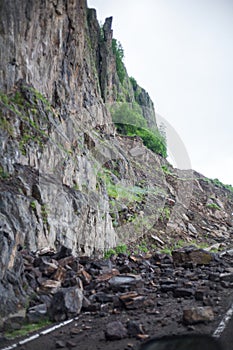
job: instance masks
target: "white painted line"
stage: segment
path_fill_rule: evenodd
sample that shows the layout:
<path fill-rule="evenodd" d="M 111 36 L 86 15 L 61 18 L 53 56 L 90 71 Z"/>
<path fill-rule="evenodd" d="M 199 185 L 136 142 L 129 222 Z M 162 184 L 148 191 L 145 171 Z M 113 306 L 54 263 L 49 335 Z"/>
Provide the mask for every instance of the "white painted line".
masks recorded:
<path fill-rule="evenodd" d="M 223 332 L 227 326 L 228 323 L 233 315 L 233 303 L 226 313 L 223 318 L 219 325 L 213 334 L 213 336 L 218 338 Z"/>
<path fill-rule="evenodd" d="M 34 335 L 23 340 L 18 343 L 20 345 L 22 345 L 35 339 L 39 337 L 39 334 L 38 333 Z"/>
<path fill-rule="evenodd" d="M 75 320 L 78 320 L 79 318 L 79 316 L 76 317 L 68 320 L 67 320 L 49 328 L 41 332 L 24 339 L 20 341 L 19 342 L 4 348 L 1 348 L 0 350 L 11 350 L 16 348 L 16 347 L 24 344 L 34 340 L 43 335 L 45 335 L 54 331 L 59 328 L 63 327 L 69 324 Z"/>
<path fill-rule="evenodd" d="M 13 344 L 13 345 L 6 347 L 0 350 L 9 350 L 13 349 L 17 347 L 17 344 Z"/>
<path fill-rule="evenodd" d="M 57 329 L 66 325 L 74 321 L 74 319 L 70 319 L 68 320 L 63 322 L 50 328 L 45 330 L 40 333 L 40 335 L 45 335 L 52 332 Z"/>

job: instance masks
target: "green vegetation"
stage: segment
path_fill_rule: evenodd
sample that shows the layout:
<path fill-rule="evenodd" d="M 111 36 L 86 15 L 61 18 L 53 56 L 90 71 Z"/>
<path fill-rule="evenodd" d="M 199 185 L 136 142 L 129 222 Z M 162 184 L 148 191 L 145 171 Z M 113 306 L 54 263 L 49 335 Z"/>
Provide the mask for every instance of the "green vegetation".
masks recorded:
<path fill-rule="evenodd" d="M 140 106 L 136 102 L 131 104 L 127 103 L 121 103 L 116 106 L 112 106 L 111 111 L 112 119 L 115 124 L 117 129 L 120 134 L 131 136 L 137 136 L 141 137 L 144 145 L 155 153 L 160 155 L 165 158 L 167 157 L 167 153 L 166 142 L 165 137 L 160 133 L 158 129 L 152 130 L 147 129 L 147 123 L 145 119 L 142 114 Z"/>
<path fill-rule="evenodd" d="M 164 166 L 161 166 L 161 168 L 164 173 L 164 174 L 169 175 L 173 175 L 173 174 L 166 165 L 162 165 Z"/>
<path fill-rule="evenodd" d="M 135 101 L 140 104 L 140 95 L 143 89 L 139 86 L 135 78 L 131 77 L 129 79 L 133 89 Z"/>
<path fill-rule="evenodd" d="M 36 331 L 42 328 L 52 324 L 51 320 L 45 319 L 37 323 L 27 324 L 23 325 L 21 329 L 16 330 L 8 331 L 4 333 L 4 336 L 9 339 L 13 339 L 20 336 L 24 336 L 28 334 L 29 333 Z"/>
<path fill-rule="evenodd" d="M 146 190 L 140 187 L 136 186 L 128 186 L 120 182 L 116 183 L 113 182 L 111 175 L 111 171 L 108 170 L 103 168 L 102 171 L 97 174 L 98 182 L 102 180 L 105 184 L 108 195 L 110 197 L 116 200 L 126 200 L 129 202 L 139 202 L 143 199 L 142 198 L 146 192 Z"/>
<path fill-rule="evenodd" d="M 147 246 L 146 242 L 142 242 L 142 243 L 136 246 L 135 252 L 136 254 L 145 253 L 149 252 L 149 248 Z"/>
<path fill-rule="evenodd" d="M 170 211 L 169 207 L 166 207 L 162 208 L 158 211 L 160 211 L 160 215 L 159 217 L 160 221 L 164 222 L 169 220 L 171 212 Z"/>
<path fill-rule="evenodd" d="M 124 51 L 122 46 L 120 42 L 113 38 L 112 41 L 112 46 L 113 54 L 115 55 L 116 63 L 116 68 L 119 79 L 122 85 L 126 74 L 126 72 L 123 61 L 124 55 Z"/>
<path fill-rule="evenodd" d="M 205 206 L 208 208 L 212 209 L 221 210 L 221 209 L 217 204 L 213 203 L 209 203 Z"/>
<path fill-rule="evenodd" d="M 5 178 L 5 180 L 9 178 L 9 176 L 10 176 L 8 172 L 5 172 L 2 166 L 0 166 L 0 179 L 4 180 Z"/>
<path fill-rule="evenodd" d="M 36 208 L 36 203 L 37 202 L 33 201 L 31 203 L 30 201 L 30 206 L 34 211 Z"/>
<path fill-rule="evenodd" d="M 124 135 L 133 136 L 139 136 L 142 140 L 144 145 L 149 149 L 155 153 L 158 154 L 164 158 L 168 157 L 167 156 L 167 153 L 166 142 L 162 135 L 157 130 L 153 132 L 145 128 L 137 127 L 136 127 L 132 125 L 122 124 L 117 123 L 114 125 L 116 125 L 118 132 Z"/>
<path fill-rule="evenodd" d="M 41 93 L 34 89 L 30 87 L 25 86 L 21 86 L 18 91 L 13 94 L 12 93 L 7 95 L 0 93 L 0 103 L 4 106 L 6 110 L 10 111 L 19 118 L 21 123 L 20 130 L 21 134 L 19 135 L 19 148 L 23 155 L 26 155 L 27 151 L 27 144 L 31 142 L 36 143 L 43 149 L 45 139 L 48 137 L 44 130 L 46 126 L 48 121 L 46 113 L 49 112 L 54 114 L 51 107 L 49 103 L 46 99 Z M 1 115 L 1 119 L 0 124 L 1 128 L 5 130 L 12 138 L 16 137 L 17 135 L 14 135 L 14 120 L 11 114 L 5 112 L 5 115 Z M 44 109 L 41 109 L 41 104 L 43 104 Z M 10 116 L 13 120 L 9 120 Z M 41 111 L 45 110 L 46 112 Z"/>
<path fill-rule="evenodd" d="M 119 245 L 113 249 L 109 249 L 109 250 L 105 252 L 104 257 L 106 259 L 110 258 L 113 255 L 124 254 L 128 255 L 129 254 L 127 246 L 125 244 L 121 244 Z"/>
<path fill-rule="evenodd" d="M 231 185 L 227 185 L 222 183 L 219 179 L 216 178 L 214 179 L 209 180 L 215 185 L 219 187 L 224 189 L 228 189 L 229 191 L 233 192 L 233 186 Z"/>
<path fill-rule="evenodd" d="M 229 184 L 227 185 L 222 183 L 219 179 L 215 178 L 216 179 L 205 178 L 201 178 L 197 180 L 201 180 L 209 184 L 212 184 L 218 187 L 223 189 L 228 190 L 231 192 L 233 192 L 233 186 Z"/>
<path fill-rule="evenodd" d="M 132 77 L 129 78 L 134 92 L 134 97 L 136 102 L 130 103 L 125 102 L 131 100 L 131 97 L 127 98 L 128 89 L 123 86 L 123 82 L 126 74 L 126 71 L 123 63 L 124 53 L 122 46 L 116 39 L 112 39 L 112 49 L 116 59 L 116 68 L 119 79 L 122 85 L 123 95 L 125 96 L 118 96 L 118 102 L 121 101 L 118 105 L 111 108 L 112 119 L 116 126 L 119 133 L 130 136 L 137 136 L 141 137 L 144 145 L 151 150 L 165 158 L 167 157 L 167 153 L 166 142 L 165 136 L 157 129 L 149 130 L 148 127 L 147 122 L 143 115 L 139 100 L 139 96 L 142 90 L 138 85 L 135 79 Z"/>
<path fill-rule="evenodd" d="M 9 121 L 5 118 L 2 116 L 1 115 L 0 124 L 0 128 L 5 131 L 6 131 L 12 138 L 14 134 L 14 130 L 10 122 L 11 121 Z"/>
<path fill-rule="evenodd" d="M 79 185 L 76 183 L 73 187 L 73 189 L 77 191 L 80 190 Z"/>
<path fill-rule="evenodd" d="M 132 77 L 129 78 L 134 91 L 137 89 L 138 85 L 136 79 Z"/>
<path fill-rule="evenodd" d="M 205 249 L 209 247 L 209 244 L 205 242 L 198 242 L 195 240 L 190 241 L 188 242 L 184 240 L 181 239 L 176 242 L 176 241 L 172 243 L 168 246 L 160 250 L 162 253 L 166 254 L 171 255 L 174 250 L 189 246 L 194 246 L 198 249 Z M 219 250 L 214 248 L 210 250 L 213 252 L 215 252 Z"/>
<path fill-rule="evenodd" d="M 172 251 L 173 249 L 167 247 L 160 250 L 160 252 L 164 254 L 171 255 L 172 255 Z"/>
<path fill-rule="evenodd" d="M 117 125 L 122 125 L 122 128 L 126 127 L 124 128 L 126 129 L 122 129 L 122 134 L 124 131 L 126 135 L 131 132 L 134 132 L 135 128 L 140 127 L 145 128 L 147 127 L 147 123 L 145 119 L 142 114 L 142 112 L 140 106 L 136 103 L 118 103 L 117 105 L 112 107 L 111 110 L 112 118 L 113 122 Z"/>

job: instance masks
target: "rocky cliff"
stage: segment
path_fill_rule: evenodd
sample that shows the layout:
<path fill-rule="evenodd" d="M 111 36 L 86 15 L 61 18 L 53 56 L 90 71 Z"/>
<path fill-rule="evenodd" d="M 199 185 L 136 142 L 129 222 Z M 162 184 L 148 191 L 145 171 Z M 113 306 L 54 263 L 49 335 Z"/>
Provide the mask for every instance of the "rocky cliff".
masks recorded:
<path fill-rule="evenodd" d="M 109 249 L 119 244 L 149 237 L 154 241 L 154 245 L 163 248 L 166 240 L 172 247 L 178 238 L 184 242 L 231 242 L 232 228 L 232 192 L 191 171 L 182 172 L 174 169 L 160 156 L 147 149 L 140 138 L 116 134 L 109 107 L 118 102 L 136 104 L 150 128 L 157 128 L 153 104 L 146 91 L 129 78 L 125 69 L 124 80 L 120 79 L 112 46 L 111 18 L 106 19 L 103 29 L 99 27 L 95 10 L 87 8 L 86 0 L 52 1 L 2 0 L 0 6 L 0 124 L 1 128 L 0 147 L 0 176 L 1 180 L 0 207 L 1 226 L 0 231 L 0 313 L 5 314 L 24 304 L 27 298 L 27 282 L 24 277 L 21 250 L 27 249 L 35 252 L 42 249 L 56 250 L 63 246 L 71 248 L 74 255 L 93 255 L 100 256 Z"/>

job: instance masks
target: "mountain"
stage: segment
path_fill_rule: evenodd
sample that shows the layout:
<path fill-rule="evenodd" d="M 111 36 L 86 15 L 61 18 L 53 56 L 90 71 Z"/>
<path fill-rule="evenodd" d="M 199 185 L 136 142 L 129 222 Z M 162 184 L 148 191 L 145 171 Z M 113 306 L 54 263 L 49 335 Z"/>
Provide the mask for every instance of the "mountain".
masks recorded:
<path fill-rule="evenodd" d="M 29 293 L 28 282 L 25 278 L 22 251 L 57 250 L 63 246 L 71 249 L 74 255 L 101 256 L 110 249 L 118 245 L 143 240 L 152 240 L 155 249 L 162 249 L 180 244 L 200 244 L 204 242 L 208 245 L 219 243 L 227 245 L 232 243 L 232 211 L 233 195 L 231 190 L 220 183 L 216 183 L 191 170 L 183 171 L 173 168 L 166 160 L 166 149 L 164 138 L 158 130 L 153 104 L 147 92 L 139 86 L 134 78 L 129 78 L 123 63 L 123 52 L 121 46 L 113 37 L 112 18 L 107 18 L 102 28 L 98 23 L 95 9 L 88 9 L 85 0 L 30 1 L 24 0 L 2 0 L 0 6 L 0 125 L 1 129 L 0 146 L 0 211 L 1 223 L 0 246 L 0 313 L 4 316 L 25 304 Z"/>

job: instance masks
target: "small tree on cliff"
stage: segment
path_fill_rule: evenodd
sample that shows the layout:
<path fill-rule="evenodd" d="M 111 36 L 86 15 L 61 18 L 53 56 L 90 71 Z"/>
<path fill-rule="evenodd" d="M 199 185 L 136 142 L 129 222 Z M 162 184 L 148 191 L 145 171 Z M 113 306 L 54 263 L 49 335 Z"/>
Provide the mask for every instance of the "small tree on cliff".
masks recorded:
<path fill-rule="evenodd" d="M 125 77 L 125 68 L 123 62 L 124 55 L 124 51 L 122 46 L 120 42 L 113 38 L 112 41 L 112 46 L 113 54 L 115 55 L 116 61 L 116 68 L 119 79 L 122 84 Z"/>

